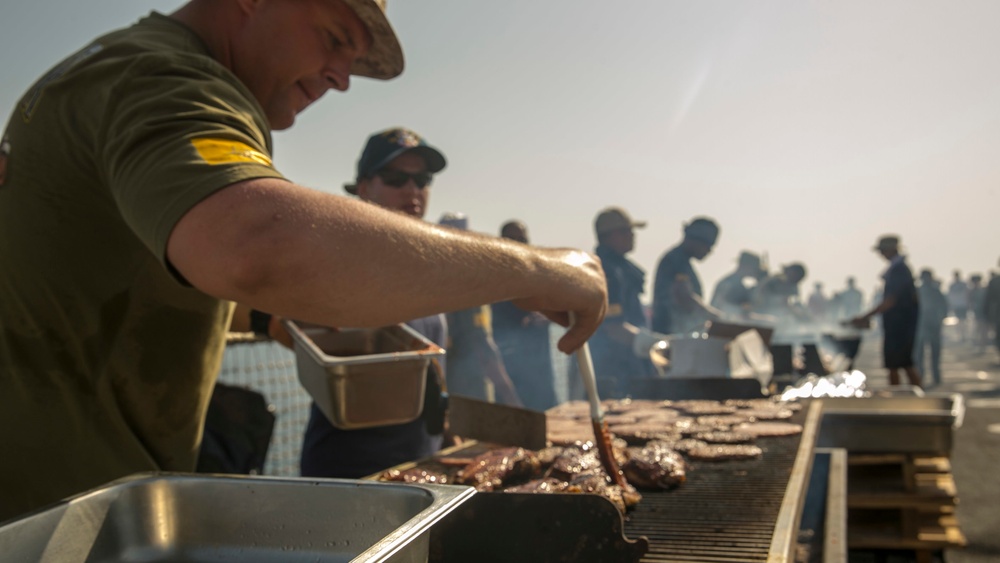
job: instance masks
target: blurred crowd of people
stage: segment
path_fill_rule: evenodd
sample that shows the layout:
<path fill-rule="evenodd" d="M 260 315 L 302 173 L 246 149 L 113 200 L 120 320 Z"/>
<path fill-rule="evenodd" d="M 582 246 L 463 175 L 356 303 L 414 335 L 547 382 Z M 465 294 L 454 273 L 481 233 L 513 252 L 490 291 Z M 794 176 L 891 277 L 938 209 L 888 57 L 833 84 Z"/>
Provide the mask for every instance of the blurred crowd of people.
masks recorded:
<path fill-rule="evenodd" d="M 736 268 L 712 285 L 703 282 L 694 264 L 710 255 L 722 231 L 714 219 L 702 215 L 682 224 L 680 240 L 662 254 L 650 285 L 652 299 L 647 307 L 641 299 L 647 284 L 647 273 L 628 257 L 635 247 L 637 231 L 648 225 L 617 206 L 600 210 L 593 221 L 597 255 L 601 258 L 607 279 L 609 307 L 603 324 L 591 340 L 595 369 L 603 393 L 609 396 L 627 395 L 629 379 L 658 375 L 650 354 L 651 344 L 687 335 L 696 336 L 712 323 L 732 323 L 772 328 L 777 333 L 843 333 L 871 328 L 882 338 L 882 352 L 891 385 L 905 383 L 915 387 L 932 387 L 942 384 L 941 362 L 944 328 L 951 327 L 955 344 L 968 344 L 982 354 L 992 347 L 1000 353 L 1000 274 L 991 271 L 987 280 L 981 273 L 964 277 L 956 270 L 946 289 L 930 267 L 913 274 L 907 262 L 898 235 L 881 236 L 873 250 L 889 263 L 879 283 L 867 300 L 853 275 L 845 277 L 845 285 L 828 293 L 822 282 L 813 282 L 808 296 L 802 289 L 809 272 L 804 262 L 792 261 L 773 270 L 768 267 L 766 254 L 743 249 L 735 259 Z M 518 319 L 518 323 L 504 322 L 503 358 L 509 362 L 523 362 L 526 357 L 536 358 L 527 373 L 541 374 L 546 380 L 553 374 L 548 353 L 539 343 L 545 340 L 544 322 L 503 303 L 494 305 L 494 319 L 506 316 Z M 529 380 L 539 388 L 539 378 L 514 378 L 524 405 L 543 409 L 555 396 L 549 383 L 534 391 L 520 391 Z M 536 352 L 528 354 L 528 342 L 513 338 L 510 331 L 527 334 L 533 329 Z M 528 232 L 522 222 L 513 221 L 502 226 L 504 232 L 516 225 L 516 232 Z M 542 402 L 528 396 L 536 393 L 545 398 Z"/>
<path fill-rule="evenodd" d="M 807 297 L 802 290 L 809 269 L 798 260 L 770 269 L 766 254 L 743 249 L 735 259 L 736 267 L 712 285 L 703 282 L 695 264 L 708 258 L 722 233 L 716 220 L 700 215 L 682 224 L 679 240 L 662 254 L 649 286 L 652 298 L 648 305 L 642 301 L 647 285 L 647 273 L 629 257 L 636 245 L 637 231 L 648 225 L 618 206 L 601 209 L 594 218 L 595 254 L 600 258 L 607 282 L 608 304 L 604 321 L 589 341 L 602 398 L 627 396 L 633 379 L 659 376 L 652 348 L 656 343 L 697 336 L 714 322 L 768 327 L 777 333 L 866 329 L 874 319 L 883 341 L 883 355 L 891 384 L 900 384 L 902 374 L 911 386 L 939 385 L 943 325 L 954 324 L 959 339 L 984 350 L 1000 319 L 1000 282 L 995 272 L 987 284 L 979 274 L 965 279 L 956 271 L 947 291 L 928 267 L 915 280 L 903 256 L 899 236 L 882 236 L 874 248 L 889 264 L 882 282 L 867 302 L 854 277 L 846 277 L 844 286 L 827 294 L 822 282 L 813 282 Z M 442 386 L 430 385 L 434 392 L 442 388 L 455 395 L 543 411 L 559 402 L 553 358 L 553 324 L 543 315 L 518 308 L 511 302 L 500 302 L 409 323 L 447 350 Z M 333 428 L 314 406 L 302 453 L 303 476 L 360 477 L 397 463 L 399 456 L 415 458 L 441 446 L 443 428 L 428 426 L 426 420 L 393 427 L 348 431 Z M 393 129 L 372 135 L 359 161 L 358 182 L 345 186 L 348 192 L 372 203 L 422 219 L 428 203 L 432 175 L 444 169 L 444 156 L 411 130 Z M 512 219 L 501 225 L 497 234 L 505 239 L 530 246 L 529 228 L 522 220 Z M 462 213 L 448 212 L 439 219 L 439 225 L 466 231 L 470 220 Z M 576 377 L 572 372 L 567 379 L 569 398 L 584 398 Z M 340 461 L 347 459 L 354 465 L 342 468 Z M 429 374 L 429 384 L 440 374 Z M 575 372 L 572 358 L 566 364 Z"/>

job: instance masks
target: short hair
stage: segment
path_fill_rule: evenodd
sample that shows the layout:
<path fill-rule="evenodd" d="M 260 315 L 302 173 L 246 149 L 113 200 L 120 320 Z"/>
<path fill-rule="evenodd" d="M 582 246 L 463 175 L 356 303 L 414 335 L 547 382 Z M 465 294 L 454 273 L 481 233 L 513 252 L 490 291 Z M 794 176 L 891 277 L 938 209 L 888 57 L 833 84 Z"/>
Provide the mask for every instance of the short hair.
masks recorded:
<path fill-rule="evenodd" d="M 718 225 L 714 220 L 707 217 L 697 217 L 684 226 L 684 236 L 691 239 L 698 240 L 711 245 L 716 244 L 720 230 Z"/>
<path fill-rule="evenodd" d="M 500 229 L 500 233 L 502 234 L 509 228 L 516 227 L 526 231 L 527 229 L 526 225 L 522 221 L 518 220 L 510 220 L 504 223 L 503 223 Z"/>

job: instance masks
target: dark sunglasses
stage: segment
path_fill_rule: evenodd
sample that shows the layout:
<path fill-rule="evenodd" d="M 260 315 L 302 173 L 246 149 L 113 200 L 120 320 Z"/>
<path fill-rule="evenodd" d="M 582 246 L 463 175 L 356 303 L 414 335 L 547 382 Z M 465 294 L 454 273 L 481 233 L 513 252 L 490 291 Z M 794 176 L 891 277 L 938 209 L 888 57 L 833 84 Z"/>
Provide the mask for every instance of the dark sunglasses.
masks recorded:
<path fill-rule="evenodd" d="M 385 185 L 396 188 L 401 188 L 405 186 L 411 179 L 417 188 L 422 189 L 431 183 L 433 178 L 432 174 L 428 172 L 412 173 L 391 169 L 382 169 L 375 173 L 382 181 Z"/>

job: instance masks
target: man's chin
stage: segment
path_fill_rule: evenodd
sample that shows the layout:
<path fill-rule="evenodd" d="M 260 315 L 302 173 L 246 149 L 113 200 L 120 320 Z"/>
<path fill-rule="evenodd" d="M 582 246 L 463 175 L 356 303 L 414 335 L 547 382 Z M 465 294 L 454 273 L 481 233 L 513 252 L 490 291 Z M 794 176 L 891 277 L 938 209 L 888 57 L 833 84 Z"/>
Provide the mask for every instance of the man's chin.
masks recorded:
<path fill-rule="evenodd" d="M 288 129 L 294 124 L 295 120 L 295 116 L 293 115 L 289 117 L 277 119 L 269 118 L 269 123 L 271 131 L 280 131 Z"/>
<path fill-rule="evenodd" d="M 269 114 L 267 115 L 269 126 L 272 131 L 279 131 L 288 129 L 293 126 L 298 112 L 292 111 L 282 112 L 278 114 Z"/>

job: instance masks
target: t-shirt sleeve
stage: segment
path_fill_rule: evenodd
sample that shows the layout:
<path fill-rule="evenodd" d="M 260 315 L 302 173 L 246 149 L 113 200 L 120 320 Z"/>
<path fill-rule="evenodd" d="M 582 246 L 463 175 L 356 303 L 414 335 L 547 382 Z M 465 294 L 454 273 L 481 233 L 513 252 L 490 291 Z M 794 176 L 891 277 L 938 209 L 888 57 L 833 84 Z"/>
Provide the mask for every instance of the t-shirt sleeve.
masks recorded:
<path fill-rule="evenodd" d="M 236 182 L 262 177 L 283 178 L 272 165 L 269 128 L 258 105 L 235 79 L 222 76 L 219 70 L 204 64 L 179 64 L 154 57 L 137 63 L 112 91 L 107 109 L 99 159 L 102 172 L 125 221 L 149 249 L 166 265 L 166 244 L 173 227 L 186 212 L 207 196 Z"/>

